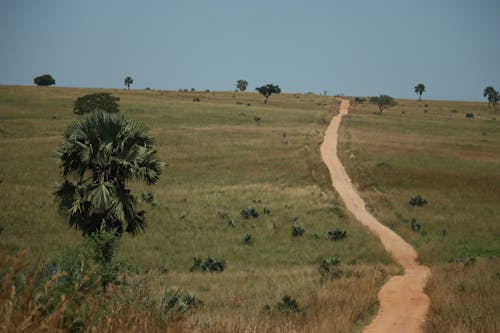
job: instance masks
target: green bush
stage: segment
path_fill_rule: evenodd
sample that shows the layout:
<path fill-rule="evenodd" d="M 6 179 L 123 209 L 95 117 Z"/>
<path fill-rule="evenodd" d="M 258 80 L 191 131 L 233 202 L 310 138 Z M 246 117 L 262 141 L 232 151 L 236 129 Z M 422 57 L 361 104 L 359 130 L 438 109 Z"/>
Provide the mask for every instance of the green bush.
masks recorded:
<path fill-rule="evenodd" d="M 347 237 L 347 231 L 342 229 L 336 229 L 328 232 L 327 235 L 328 239 L 335 240 L 341 240 Z"/>
<path fill-rule="evenodd" d="M 36 84 L 38 86 L 46 86 L 55 85 L 56 83 L 55 79 L 49 74 L 45 74 L 45 75 L 38 76 L 34 78 L 34 84 Z"/>
<path fill-rule="evenodd" d="M 474 114 L 472 113 L 467 113 L 466 116 L 466 118 L 474 118 Z"/>
<path fill-rule="evenodd" d="M 248 207 L 246 208 L 241 209 L 240 213 L 242 217 L 246 219 L 252 218 L 256 218 L 260 215 L 255 207 Z"/>
<path fill-rule="evenodd" d="M 293 225 L 292 228 L 291 233 L 292 231 L 292 236 L 295 237 L 303 236 L 303 235 L 305 231 L 303 226 L 299 225 Z"/>
<path fill-rule="evenodd" d="M 413 217 L 410 223 L 411 229 L 416 232 L 421 231 L 422 227 L 422 225 L 416 222 L 416 221 Z"/>
<path fill-rule="evenodd" d="M 161 301 L 161 306 L 164 312 L 168 318 L 178 318 L 183 316 L 193 309 L 203 304 L 195 295 L 191 293 L 186 291 L 172 290 L 166 290 L 163 297 Z"/>
<path fill-rule="evenodd" d="M 141 195 L 142 198 L 145 202 L 150 203 L 154 202 L 154 197 L 153 193 L 149 192 L 142 192 Z"/>
<path fill-rule="evenodd" d="M 97 110 L 102 110 L 113 113 L 119 111 L 119 107 L 118 104 L 119 98 L 113 96 L 109 93 L 94 93 L 79 97 L 73 102 L 74 107 L 73 108 L 74 113 L 79 114 L 91 113 Z"/>
<path fill-rule="evenodd" d="M 193 265 L 190 270 L 191 271 L 214 272 L 220 272 L 224 271 L 226 264 L 225 260 L 224 259 L 220 259 L 208 257 L 204 260 L 203 260 L 199 257 L 194 257 L 193 260 Z"/>
<path fill-rule="evenodd" d="M 291 297 L 287 295 L 285 295 L 280 302 L 277 303 L 276 307 L 280 312 L 285 313 L 296 313 L 300 312 L 300 309 L 296 300 Z"/>
<path fill-rule="evenodd" d="M 271 210 L 269 208 L 265 207 L 263 210 L 263 213 L 266 215 L 270 215 L 271 214 Z"/>
<path fill-rule="evenodd" d="M 420 195 L 417 195 L 410 198 L 409 204 L 413 206 L 421 206 L 419 207 L 426 205 L 428 203 L 427 200 L 423 199 Z"/>
<path fill-rule="evenodd" d="M 242 244 L 245 245 L 252 245 L 254 241 L 254 240 L 252 236 L 253 235 L 247 234 L 243 237 L 242 242 Z"/>
<path fill-rule="evenodd" d="M 337 279 L 341 278 L 343 274 L 342 270 L 338 267 L 341 264 L 342 260 L 341 258 L 336 256 L 337 257 L 329 257 L 322 259 L 319 269 L 321 280 L 322 281 L 329 279 L 327 280 Z"/>

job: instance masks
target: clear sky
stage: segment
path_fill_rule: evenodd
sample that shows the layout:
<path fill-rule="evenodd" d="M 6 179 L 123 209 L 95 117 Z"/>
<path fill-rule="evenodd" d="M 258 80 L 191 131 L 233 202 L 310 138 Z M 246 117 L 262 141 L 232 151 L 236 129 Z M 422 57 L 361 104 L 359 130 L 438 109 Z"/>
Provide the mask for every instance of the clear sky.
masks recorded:
<path fill-rule="evenodd" d="M 402 98 L 415 98 L 413 87 L 422 81 L 428 90 L 422 97 L 431 99 L 484 100 L 482 94 L 484 88 L 490 84 L 500 91 L 500 0 L 329 0 L 97 0 L 0 0 L 0 84 L 32 85 L 34 76 L 48 73 L 53 75 L 58 86 L 101 87 L 123 88 L 123 80 L 128 74 L 134 78 L 133 88 L 219 90 L 233 90 L 237 79 L 247 79 L 250 89 L 266 83 L 278 84 L 284 92 L 309 92 L 363 96 L 386 94 Z"/>

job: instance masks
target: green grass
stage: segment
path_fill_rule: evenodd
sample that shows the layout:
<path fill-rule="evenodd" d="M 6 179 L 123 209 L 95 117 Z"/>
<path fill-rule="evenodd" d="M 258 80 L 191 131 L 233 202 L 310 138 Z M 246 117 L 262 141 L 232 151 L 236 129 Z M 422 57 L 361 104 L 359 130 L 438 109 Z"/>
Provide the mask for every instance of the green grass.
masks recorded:
<path fill-rule="evenodd" d="M 495 293 L 486 295 L 480 291 L 484 288 L 494 288 L 494 283 L 498 283 L 499 260 L 486 260 L 479 265 L 465 268 L 472 274 L 486 274 L 483 285 L 478 284 L 464 292 L 443 292 L 436 281 L 444 281 L 450 278 L 460 279 L 465 284 L 468 274 L 453 276 L 452 270 L 463 270 L 463 262 L 447 264 L 471 257 L 498 257 L 500 253 L 500 226 L 498 222 L 500 211 L 500 124 L 496 119 L 498 113 L 488 109 L 486 103 L 398 100 L 398 105 L 385 111 L 382 116 L 375 115 L 375 106 L 368 104 L 352 104 L 351 111 L 342 124 L 340 134 L 341 159 L 368 205 L 379 219 L 415 246 L 422 262 L 431 266 L 432 273 L 429 290 L 431 301 L 430 324 L 426 327 L 430 332 L 440 325 L 451 328 L 444 331 L 483 332 L 485 327 L 499 327 L 498 319 L 486 318 L 489 322 L 485 324 L 471 313 L 467 316 L 466 304 L 480 302 L 500 312 L 500 305 L 495 299 Z M 407 203 L 413 195 L 420 195 L 429 202 L 425 207 L 413 207 Z M 409 225 L 412 217 L 423 226 L 421 232 L 414 232 Z M 446 309 L 445 302 L 457 302 L 464 305 L 459 310 Z M 474 112 L 474 119 L 465 119 L 465 113 Z M 442 299 L 444 293 L 448 298 Z"/>
<path fill-rule="evenodd" d="M 270 97 L 268 105 L 264 105 L 262 96 L 254 93 L 136 91 L 0 86 L 0 199 L 1 249 L 11 253 L 28 247 L 32 261 L 49 261 L 80 239 L 80 234 L 68 227 L 63 217 L 58 214 L 51 192 L 59 179 L 58 166 L 53 154 L 60 144 L 63 130 L 79 116 L 72 113 L 72 102 L 76 97 L 97 91 L 107 91 L 120 98 L 121 112 L 132 119 L 147 123 L 154 139 L 160 160 L 166 163 L 158 184 L 152 187 L 132 183 L 133 190 L 139 198 L 142 191 L 152 191 L 158 205 L 154 207 L 142 202 L 138 205 L 146 210 L 147 229 L 136 237 L 124 236 L 117 254 L 138 266 L 140 273 L 137 279 L 152 288 L 153 294 L 160 297 L 167 286 L 181 286 L 198 294 L 207 305 L 192 319 L 232 330 L 241 318 L 251 314 L 245 325 L 271 329 L 273 320 L 261 312 L 265 304 L 276 304 L 286 292 L 314 309 L 314 298 L 334 292 L 340 300 L 356 299 L 356 306 L 339 310 L 336 331 L 347 331 L 366 322 L 376 307 L 376 287 L 388 277 L 381 270 L 395 274 L 397 270 L 377 239 L 352 219 L 331 187 L 328 173 L 320 158 L 319 147 L 324 129 L 338 108 L 338 101 L 327 96 L 282 94 Z M 344 278 L 342 284 L 328 292 L 320 283 L 318 268 L 322 257 L 340 256 L 348 266 L 362 271 L 364 287 L 360 289 L 357 278 Z M 228 264 L 225 272 L 214 275 L 188 272 L 195 256 L 224 258 Z M 310 312 L 307 316 L 321 316 L 320 322 L 311 319 L 309 325 L 326 325 L 328 317 L 320 315 L 341 306 L 333 300 L 331 304 Z M 349 236 L 344 240 L 335 242 L 327 239 L 327 232 L 337 228 L 348 229 Z M 256 220 L 245 220 L 240 215 L 240 209 L 255 206 L 261 214 Z M 301 237 L 291 237 L 293 223 L 303 224 L 306 233 Z M 250 233 L 255 240 L 251 246 L 241 245 L 241 238 Z M 289 323 L 294 327 L 306 327 L 304 322 L 296 318 Z M 243 294 L 240 306 L 232 303 L 235 294 Z M 264 206 L 272 210 L 270 215 L 263 215 Z M 227 223 L 231 217 L 236 223 L 234 228 Z M 223 312 L 226 316 L 225 320 L 215 314 Z M 282 285 L 284 275 L 290 282 Z M 198 96 L 202 102 L 192 102 Z"/>

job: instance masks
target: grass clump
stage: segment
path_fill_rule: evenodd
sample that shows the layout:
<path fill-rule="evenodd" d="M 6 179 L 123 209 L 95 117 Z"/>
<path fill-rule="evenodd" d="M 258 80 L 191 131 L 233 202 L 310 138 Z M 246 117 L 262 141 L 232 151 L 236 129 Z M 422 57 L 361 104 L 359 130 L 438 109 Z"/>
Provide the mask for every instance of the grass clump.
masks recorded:
<path fill-rule="evenodd" d="M 167 316 L 169 318 L 179 318 L 184 316 L 197 307 L 201 306 L 203 303 L 198 299 L 196 295 L 188 291 L 174 290 L 167 289 L 161 301 L 161 306 L 163 311 Z"/>
<path fill-rule="evenodd" d="M 247 234 L 243 237 L 242 242 L 242 244 L 245 245 L 252 245 L 254 243 L 254 239 L 251 234 Z"/>
<path fill-rule="evenodd" d="M 321 279 L 321 281 L 337 279 L 339 279 L 343 274 L 342 270 L 338 267 L 341 264 L 342 260 L 340 257 L 336 256 L 334 257 L 329 257 L 322 259 L 321 263 L 319 267 L 319 271 Z"/>
<path fill-rule="evenodd" d="M 293 237 L 298 237 L 303 236 L 303 235 L 305 231 L 304 227 L 301 225 L 294 225 L 293 227 L 292 225 L 291 233 Z"/>
<path fill-rule="evenodd" d="M 241 209 L 240 213 L 241 215 L 244 219 L 256 218 L 260 215 L 255 207 L 248 207 L 246 208 Z"/>
<path fill-rule="evenodd" d="M 207 272 L 223 272 L 225 268 L 226 264 L 225 260 L 223 259 L 214 258 L 208 257 L 202 261 L 201 257 L 194 257 L 193 260 L 193 264 L 190 270 L 192 272 L 196 271 Z"/>
<path fill-rule="evenodd" d="M 415 195 L 417 196 L 412 196 L 410 199 L 409 204 L 413 206 L 417 206 L 421 207 L 425 205 L 427 205 L 428 201 L 421 197 L 421 195 Z"/>
<path fill-rule="evenodd" d="M 328 232 L 327 235 L 328 239 L 333 240 L 341 240 L 346 238 L 347 236 L 347 231 L 342 229 L 336 229 Z"/>

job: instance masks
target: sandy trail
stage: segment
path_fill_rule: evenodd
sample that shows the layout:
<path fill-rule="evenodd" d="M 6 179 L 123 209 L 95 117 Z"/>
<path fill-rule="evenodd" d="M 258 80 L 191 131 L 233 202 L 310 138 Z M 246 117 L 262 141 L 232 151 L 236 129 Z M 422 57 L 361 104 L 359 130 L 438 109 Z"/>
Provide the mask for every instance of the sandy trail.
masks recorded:
<path fill-rule="evenodd" d="M 423 290 L 430 273 L 429 268 L 418 263 L 416 251 L 392 230 L 378 222 L 366 209 L 364 202 L 356 191 L 337 155 L 337 132 L 342 117 L 348 113 L 349 100 L 342 100 L 339 114 L 333 118 L 325 134 L 321 150 L 322 159 L 329 169 L 333 185 L 343 200 L 346 206 L 357 219 L 366 226 L 380 238 L 385 248 L 404 269 L 404 275 L 392 277 L 381 289 L 377 295 L 380 302 L 380 308 L 378 313 L 371 323 L 365 328 L 364 332 L 403 332 L 407 333 L 422 332 L 422 326 L 430 304 L 429 299 Z"/>

